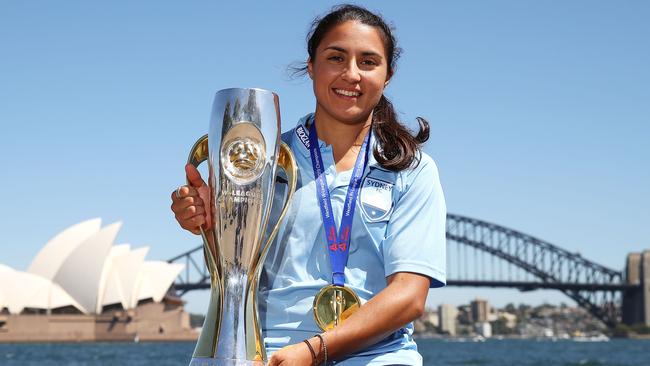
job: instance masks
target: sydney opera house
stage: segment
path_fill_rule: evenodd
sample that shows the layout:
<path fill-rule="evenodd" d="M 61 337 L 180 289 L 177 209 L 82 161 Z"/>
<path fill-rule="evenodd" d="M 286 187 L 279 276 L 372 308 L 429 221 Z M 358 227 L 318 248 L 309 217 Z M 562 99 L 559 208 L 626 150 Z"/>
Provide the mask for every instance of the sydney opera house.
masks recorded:
<path fill-rule="evenodd" d="M 0 342 L 148 340 L 195 339 L 197 334 L 190 329 L 189 316 L 183 309 L 183 302 L 169 290 L 183 266 L 179 264 L 145 260 L 148 251 L 147 247 L 133 248 L 128 244 L 114 245 L 114 241 L 121 226 L 119 222 L 101 228 L 101 219 L 92 219 L 75 225 L 58 234 L 47 243 L 33 259 L 26 272 L 18 271 L 0 263 Z"/>

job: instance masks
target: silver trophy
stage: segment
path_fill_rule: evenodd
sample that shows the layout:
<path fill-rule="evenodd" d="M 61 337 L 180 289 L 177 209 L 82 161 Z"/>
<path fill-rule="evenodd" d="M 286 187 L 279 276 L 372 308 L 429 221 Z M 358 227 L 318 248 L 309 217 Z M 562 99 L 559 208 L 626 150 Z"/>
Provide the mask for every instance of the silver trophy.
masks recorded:
<path fill-rule="evenodd" d="M 208 160 L 210 197 L 209 207 L 214 229 L 202 231 L 205 259 L 211 278 L 211 294 L 209 308 L 190 365 L 194 366 L 221 365 L 264 365 L 267 359 L 258 319 L 256 298 L 259 275 L 267 251 L 285 214 L 296 187 L 297 167 L 292 153 L 287 145 L 281 142 L 279 100 L 276 94 L 266 90 L 233 88 L 219 91 L 215 95 L 208 134 L 197 141 L 192 148 L 188 162 L 197 166 L 204 160 Z M 285 171 L 288 184 L 287 196 L 278 220 L 269 235 L 265 235 L 270 218 L 278 165 Z"/>

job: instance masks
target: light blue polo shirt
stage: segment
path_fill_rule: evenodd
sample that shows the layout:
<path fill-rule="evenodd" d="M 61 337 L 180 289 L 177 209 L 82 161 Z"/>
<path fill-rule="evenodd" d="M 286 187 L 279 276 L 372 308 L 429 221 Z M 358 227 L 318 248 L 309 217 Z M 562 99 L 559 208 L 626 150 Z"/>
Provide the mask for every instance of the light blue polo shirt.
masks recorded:
<path fill-rule="evenodd" d="M 440 287 L 445 285 L 446 258 L 445 227 L 446 207 L 436 165 L 428 155 L 422 153 L 418 167 L 397 173 L 382 168 L 374 158 L 371 149 L 353 220 L 349 257 L 345 272 L 345 283 L 358 294 L 363 304 L 387 286 L 386 277 L 398 272 L 413 272 L 431 277 L 431 287 Z M 316 197 L 316 187 L 309 152 L 297 137 L 293 128 L 282 135 L 282 140 L 291 147 L 299 167 L 297 189 L 275 241 L 268 252 L 260 280 L 259 313 L 267 350 L 269 354 L 287 345 L 297 343 L 321 332 L 313 318 L 312 305 L 315 296 L 322 287 L 330 284 L 332 271 L 319 207 Z M 422 360 L 412 336 L 414 324 L 410 323 L 379 343 L 334 363 L 340 365 L 380 365 L 393 364 L 422 365 Z M 351 171 L 336 173 L 331 147 L 319 140 L 335 221 L 339 226 Z M 286 185 L 279 185 L 274 205 L 279 206 Z M 312 117 L 308 114 L 298 122 L 303 125 Z M 375 138 L 371 135 L 370 146 L 374 146 Z M 272 218 L 269 227 L 278 219 Z"/>

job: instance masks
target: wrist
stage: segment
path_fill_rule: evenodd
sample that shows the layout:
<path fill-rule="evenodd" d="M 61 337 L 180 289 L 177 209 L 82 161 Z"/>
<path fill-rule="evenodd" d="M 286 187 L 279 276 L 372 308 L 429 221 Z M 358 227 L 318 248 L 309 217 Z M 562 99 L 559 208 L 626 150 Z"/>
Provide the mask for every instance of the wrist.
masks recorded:
<path fill-rule="evenodd" d="M 326 365 L 329 358 L 328 353 L 327 345 L 324 336 L 325 335 L 317 334 L 309 340 L 313 342 L 312 345 L 315 345 L 316 354 L 316 358 L 315 365 L 322 365 L 320 364 Z"/>
<path fill-rule="evenodd" d="M 303 342 L 306 346 L 311 356 L 311 365 L 318 365 L 315 345 L 312 344 L 312 339 L 305 339 L 307 340 L 303 340 Z"/>
<path fill-rule="evenodd" d="M 326 361 L 324 349 L 320 338 L 316 336 L 305 340 L 302 342 L 305 343 L 304 348 L 308 350 L 311 355 L 311 365 L 317 366 L 322 364 Z"/>

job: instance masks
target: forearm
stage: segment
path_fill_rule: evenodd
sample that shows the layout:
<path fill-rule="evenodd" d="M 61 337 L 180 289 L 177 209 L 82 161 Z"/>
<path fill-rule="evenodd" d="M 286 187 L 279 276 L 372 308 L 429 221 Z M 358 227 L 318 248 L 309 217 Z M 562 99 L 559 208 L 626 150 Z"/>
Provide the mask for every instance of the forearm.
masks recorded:
<path fill-rule="evenodd" d="M 382 291 L 362 306 L 343 323 L 334 329 L 323 334 L 327 348 L 329 360 L 339 358 L 366 348 L 380 341 L 410 322 L 422 315 L 429 285 L 428 277 L 411 273 L 397 273 L 389 279 L 389 285 Z M 316 349 L 320 348 L 319 340 L 314 338 L 310 340 Z"/>

